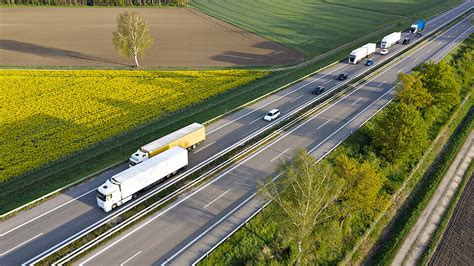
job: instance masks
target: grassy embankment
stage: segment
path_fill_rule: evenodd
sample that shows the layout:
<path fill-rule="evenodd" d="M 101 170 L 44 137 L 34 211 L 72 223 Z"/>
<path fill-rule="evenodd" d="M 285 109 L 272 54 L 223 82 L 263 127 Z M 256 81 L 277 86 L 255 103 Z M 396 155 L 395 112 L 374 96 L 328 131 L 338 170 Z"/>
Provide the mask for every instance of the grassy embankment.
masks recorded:
<path fill-rule="evenodd" d="M 364 0 L 353 1 L 331 0 L 325 1 L 305 0 L 297 1 L 275 0 L 264 0 L 260 1 L 248 0 L 235 1 L 223 0 L 195 0 L 191 2 L 191 6 L 220 19 L 263 36 L 297 50 L 311 57 L 315 56 L 333 49 L 339 46 L 353 41 L 372 32 L 394 25 L 403 26 L 398 29 L 406 29 L 416 19 L 425 18 L 462 1 L 456 0 L 445 0 L 393 1 Z"/>
<path fill-rule="evenodd" d="M 278 234 L 278 226 L 274 219 L 275 205 L 271 204 L 211 253 L 201 264 L 206 265 L 225 264 L 260 263 L 275 262 L 275 251 L 278 255 L 278 250 L 287 250 L 286 246 L 277 241 L 283 237 Z M 407 188 L 411 191 L 415 187 L 402 185 L 407 182 L 417 183 L 416 178 L 407 178 L 414 171 L 424 170 L 421 175 L 428 169 L 421 167 L 416 168 L 419 158 L 414 158 L 404 163 L 391 164 L 373 154 L 372 133 L 375 123 L 371 121 L 346 140 L 325 159 L 334 164 L 342 156 L 348 156 L 362 160 L 379 163 L 380 171 L 386 178 L 383 191 L 382 189 L 379 194 L 381 200 L 396 194 L 397 191 Z M 342 236 L 343 241 L 337 243 L 337 239 L 341 240 L 340 235 L 335 234 L 331 244 L 327 242 L 318 248 L 317 256 L 322 254 L 325 258 L 320 263 L 335 263 L 343 258 L 361 238 L 366 230 L 370 227 L 376 215 L 353 217 L 357 222 L 350 226 L 350 230 Z M 464 132 L 473 126 L 472 114 L 466 117 L 474 104 L 474 100 L 470 98 L 462 107 L 455 109 L 448 109 L 448 114 L 453 115 L 447 130 L 443 130 L 442 135 L 449 134 L 434 141 L 431 147 L 442 147 L 454 130 L 458 128 L 452 138 L 460 141 L 464 136 Z M 429 131 L 430 139 L 433 142 L 435 137 L 449 120 L 450 115 L 441 115 L 436 122 L 432 123 Z M 376 213 L 382 214 L 393 205 L 391 201 L 387 204 L 383 203 L 384 206 L 377 206 Z M 428 154 L 423 160 L 422 164 L 430 165 L 437 155 Z M 359 262 L 367 251 L 359 250 L 353 258 L 353 262 Z M 378 120 L 384 116 L 385 111 L 381 111 L 373 120 Z M 471 88 L 465 87 L 461 95 L 465 95 L 470 92 Z M 433 187 L 433 182 L 424 182 L 425 188 Z M 373 239 L 380 235 L 380 231 L 374 230 Z M 344 229 L 349 225 L 344 221 Z M 397 101 L 390 105 L 398 105 Z M 456 141 L 451 143 L 460 143 Z M 314 244 L 317 246 L 322 244 Z"/>

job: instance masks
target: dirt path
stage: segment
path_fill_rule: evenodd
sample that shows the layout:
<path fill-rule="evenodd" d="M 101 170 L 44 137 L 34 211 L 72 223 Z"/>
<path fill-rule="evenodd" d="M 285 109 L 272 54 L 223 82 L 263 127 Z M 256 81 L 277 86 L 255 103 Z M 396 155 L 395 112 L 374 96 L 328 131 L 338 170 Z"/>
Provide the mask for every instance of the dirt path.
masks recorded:
<path fill-rule="evenodd" d="M 415 265 L 427 246 L 441 219 L 443 214 L 449 206 L 451 200 L 455 193 L 470 162 L 474 157 L 474 132 L 473 130 L 443 178 L 436 191 L 425 209 L 405 240 L 391 265 Z"/>

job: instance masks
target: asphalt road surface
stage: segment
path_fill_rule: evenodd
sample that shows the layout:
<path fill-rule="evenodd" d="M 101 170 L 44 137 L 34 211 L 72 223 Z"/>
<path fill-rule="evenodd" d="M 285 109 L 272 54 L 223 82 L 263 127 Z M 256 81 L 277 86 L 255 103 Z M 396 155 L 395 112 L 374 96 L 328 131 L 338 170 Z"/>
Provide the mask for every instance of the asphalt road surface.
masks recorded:
<path fill-rule="evenodd" d="M 265 202 L 255 195 L 258 179 L 265 176 L 278 176 L 274 172 L 276 164 L 281 160 L 290 159 L 297 148 L 305 148 L 314 156 L 319 159 L 329 152 L 361 125 L 395 97 L 395 84 L 399 72 L 409 73 L 414 66 L 429 60 L 437 61 L 449 52 L 458 43 L 469 36 L 474 30 L 470 23 L 471 16 L 439 36 L 435 36 L 428 42 L 405 58 L 397 59 L 395 63 L 347 95 L 303 122 L 283 133 L 278 139 L 265 146 L 204 185 L 184 195 L 172 205 L 122 234 L 102 247 L 81 259 L 78 263 L 87 265 L 110 264 L 150 265 L 155 264 L 189 265 L 195 262 L 236 228 L 262 207 Z"/>
<path fill-rule="evenodd" d="M 0 265 L 16 265 L 27 262 L 54 246 L 98 221 L 111 215 L 103 212 L 96 206 L 95 189 L 113 175 L 127 168 L 126 164 L 122 165 L 71 189 L 63 194 L 8 219 L 0 223 Z M 390 70 L 391 75 L 385 75 L 368 89 L 354 90 L 350 97 L 356 97 L 350 108 L 346 109 L 340 107 L 350 98 L 346 97 L 339 103 L 337 108 L 324 112 L 318 120 L 327 117 L 328 120 L 322 122 L 318 130 L 310 129 L 309 132 L 293 133 L 287 137 L 295 140 L 282 150 L 276 147 L 286 141 L 280 141 L 268 148 L 264 156 L 260 152 L 257 157 L 279 155 L 276 160 L 254 159 L 248 161 L 248 170 L 241 171 L 243 165 L 239 167 L 238 176 L 242 178 L 240 181 L 223 178 L 216 179 L 199 190 L 200 200 L 206 202 L 228 190 L 219 200 L 207 206 L 204 213 L 196 214 L 195 226 L 204 226 L 222 215 L 229 207 L 215 208 L 221 205 L 221 201 L 229 198 L 236 199 L 235 204 L 255 189 L 255 176 L 263 176 L 272 172 L 273 166 L 279 159 L 287 158 L 295 147 L 308 147 L 320 142 L 315 154 L 328 148 L 345 129 L 321 143 L 327 134 L 332 135 L 338 127 L 358 110 L 369 102 L 378 98 L 381 91 L 392 86 L 393 78 L 399 71 L 408 69 L 407 63 L 418 64 L 425 59 L 413 56 L 402 65 Z M 317 84 L 326 86 L 327 92 L 349 81 L 364 71 L 370 71 L 370 67 L 363 66 L 364 61 L 358 65 L 350 65 L 346 63 L 339 63 L 261 101 L 221 119 L 207 127 L 206 141 L 196 150 L 190 154 L 190 169 L 256 131 L 268 126 L 268 122 L 262 120 L 264 114 L 270 109 L 279 108 L 283 115 L 317 97 L 309 93 Z M 473 6 L 471 0 L 427 22 L 425 34 L 453 19 Z M 160 247 L 160 251 L 168 248 L 171 255 L 184 241 L 182 238 L 179 242 L 168 241 L 168 245 Z M 342 82 L 336 81 L 335 77 L 342 72 L 348 72 L 349 80 Z M 435 44 L 450 39 L 447 35 L 430 44 L 431 52 L 435 52 Z M 200 232 L 191 226 L 189 229 L 181 230 L 179 235 L 183 236 L 187 233 Z M 376 64 L 388 58 L 377 53 L 373 58 Z M 392 54 L 407 47 L 398 44 L 389 50 Z M 393 96 L 391 92 L 379 100 L 388 99 Z M 228 188 L 221 193 L 218 184 Z M 170 228 L 168 236 L 174 238 L 173 229 Z M 137 259 L 147 257 L 144 250 Z M 168 219 L 161 218 L 156 221 L 163 222 Z M 314 131 L 316 136 L 307 135 Z M 242 182 L 246 177 L 250 182 Z M 153 255 L 157 260 L 158 252 Z M 370 106 L 371 110 L 379 106 Z M 230 171 L 227 176 L 236 171 Z M 126 251 L 122 255 L 129 255 Z M 120 260 L 122 256 L 115 259 Z M 411 39 L 416 42 L 416 38 Z"/>

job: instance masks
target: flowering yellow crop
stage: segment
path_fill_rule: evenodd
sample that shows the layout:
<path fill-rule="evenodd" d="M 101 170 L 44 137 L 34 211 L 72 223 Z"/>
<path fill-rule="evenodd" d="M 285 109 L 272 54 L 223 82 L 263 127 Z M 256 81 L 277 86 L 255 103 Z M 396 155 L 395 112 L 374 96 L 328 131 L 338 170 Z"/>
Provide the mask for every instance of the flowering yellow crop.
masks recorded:
<path fill-rule="evenodd" d="M 121 71 L 99 70 L 60 71 L 38 70 L 0 70 L 0 121 L 1 125 L 0 140 L 0 182 L 27 172 L 116 135 L 158 118 L 169 112 L 175 111 L 231 89 L 250 82 L 268 73 L 240 70 L 195 71 Z"/>

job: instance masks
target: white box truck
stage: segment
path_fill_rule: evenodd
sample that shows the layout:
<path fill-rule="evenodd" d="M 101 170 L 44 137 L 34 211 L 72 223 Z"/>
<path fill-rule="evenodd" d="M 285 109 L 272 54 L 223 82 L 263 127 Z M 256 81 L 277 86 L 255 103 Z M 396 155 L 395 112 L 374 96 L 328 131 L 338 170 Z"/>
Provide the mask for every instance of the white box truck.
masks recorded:
<path fill-rule="evenodd" d="M 374 43 L 369 43 L 365 45 L 352 51 L 349 56 L 349 63 L 353 64 L 357 64 L 358 63 L 364 58 L 368 57 L 375 52 L 376 48 L 376 44 Z"/>
<path fill-rule="evenodd" d="M 130 157 L 129 161 L 129 165 L 132 166 L 136 165 L 156 155 L 173 147 L 178 146 L 182 148 L 189 149 L 194 149 L 197 145 L 205 140 L 205 129 L 204 125 L 197 123 L 192 124 L 171 133 L 143 146 L 139 149 Z"/>
<path fill-rule="evenodd" d="M 390 48 L 392 45 L 398 43 L 401 38 L 401 32 L 394 32 L 384 37 L 381 42 L 381 48 L 384 49 Z"/>
<path fill-rule="evenodd" d="M 181 169 L 187 166 L 188 162 L 188 150 L 176 146 L 166 151 L 161 153 L 146 161 L 134 167 L 128 169 L 115 175 L 109 179 L 102 185 L 98 188 L 97 201 L 98 206 L 106 212 L 109 212 L 114 209 L 135 197 L 142 191 L 161 180 L 163 180 L 179 171 Z"/>

